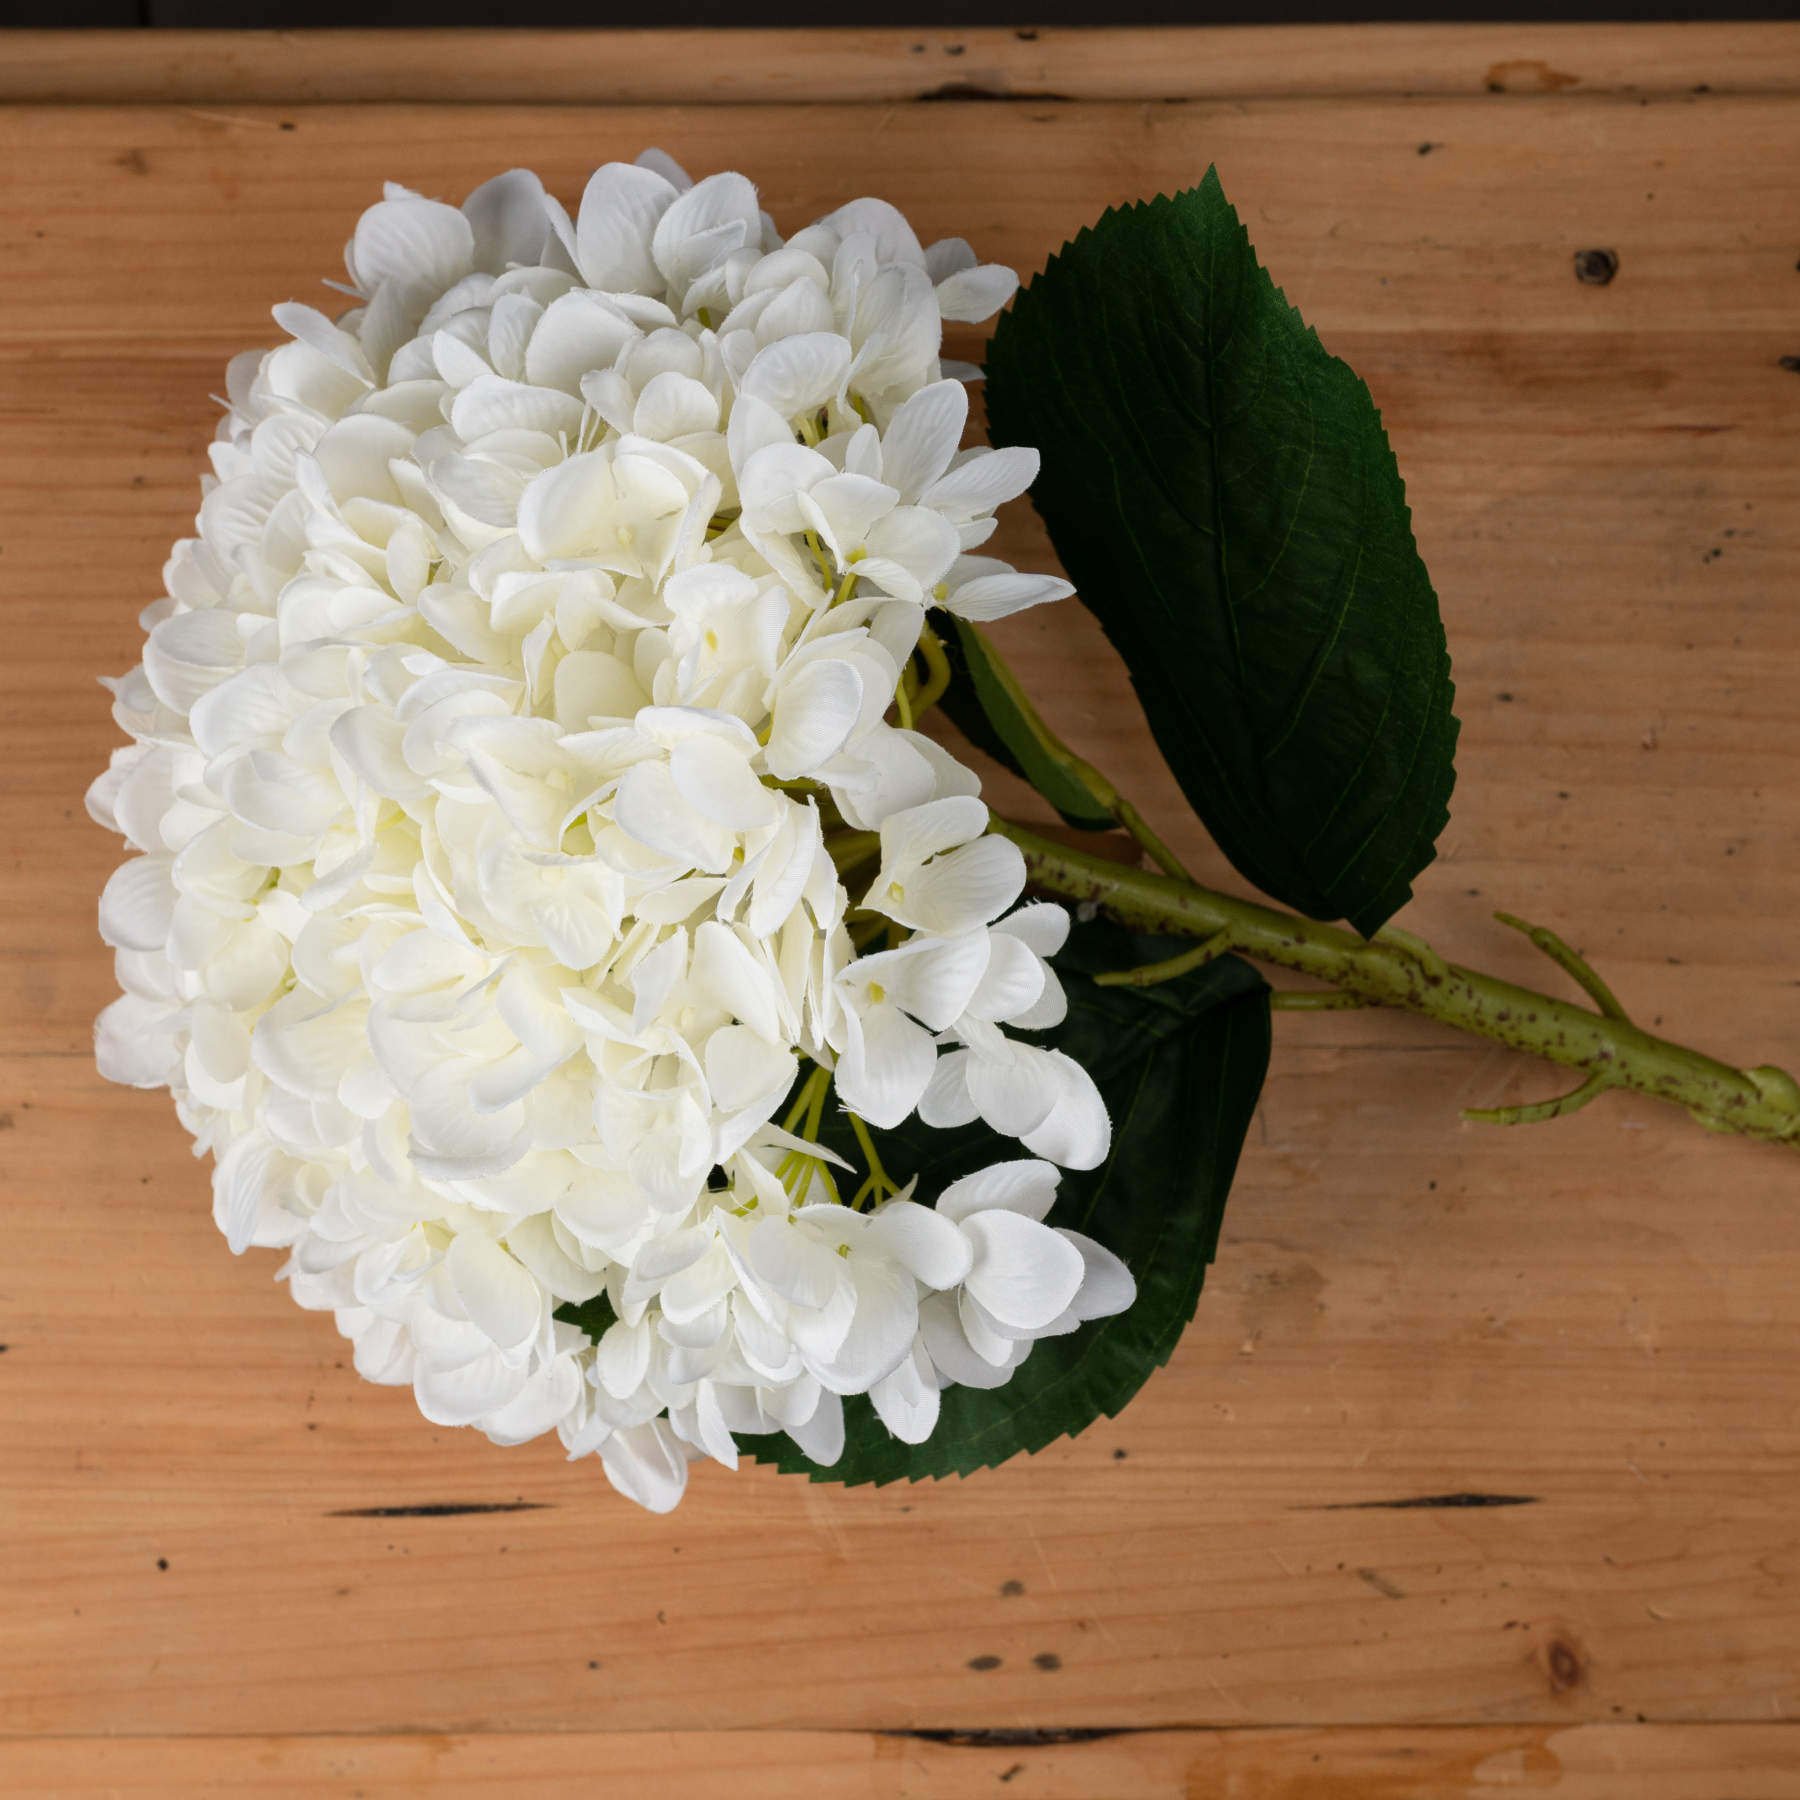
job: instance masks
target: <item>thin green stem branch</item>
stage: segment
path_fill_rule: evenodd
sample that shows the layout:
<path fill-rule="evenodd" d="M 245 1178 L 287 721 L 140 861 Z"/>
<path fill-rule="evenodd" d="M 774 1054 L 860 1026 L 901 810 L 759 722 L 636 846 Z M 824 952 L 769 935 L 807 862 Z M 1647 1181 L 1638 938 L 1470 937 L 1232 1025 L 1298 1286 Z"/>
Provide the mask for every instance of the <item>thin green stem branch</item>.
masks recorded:
<path fill-rule="evenodd" d="M 1800 1142 L 1800 1085 L 1772 1066 L 1743 1070 L 1642 1030 L 1625 1017 L 1616 999 L 1576 952 L 1542 928 L 1523 927 L 1534 943 L 1576 979 L 1603 1009 L 1598 1012 L 1449 963 L 1410 933 L 1389 926 L 1368 942 L 1356 934 L 1141 868 L 1127 867 L 1051 841 L 1026 828 L 995 817 L 991 828 L 1020 846 L 1033 884 L 1047 892 L 1094 905 L 1128 927 L 1202 940 L 1207 955 L 1229 952 L 1313 977 L 1365 1004 L 1400 1008 L 1584 1073 L 1582 1085 L 1556 1100 L 1468 1115 L 1502 1123 L 1525 1123 L 1569 1113 L 1609 1088 L 1629 1089 L 1682 1106 L 1707 1128 L 1788 1143 Z M 1291 997 L 1284 1006 L 1349 1004 Z"/>

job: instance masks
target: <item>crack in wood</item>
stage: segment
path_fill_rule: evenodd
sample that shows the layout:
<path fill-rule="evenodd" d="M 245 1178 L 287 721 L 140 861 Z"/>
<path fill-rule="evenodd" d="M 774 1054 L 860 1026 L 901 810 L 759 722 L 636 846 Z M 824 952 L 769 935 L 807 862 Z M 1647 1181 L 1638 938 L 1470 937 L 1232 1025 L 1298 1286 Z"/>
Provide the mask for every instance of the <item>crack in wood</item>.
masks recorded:
<path fill-rule="evenodd" d="M 1056 1728 L 930 1729 L 919 1728 L 884 1731 L 878 1735 L 919 1740 L 952 1747 L 985 1748 L 1031 1748 L 1090 1742 L 1131 1735 L 1149 1727 L 1062 1727 Z"/>
<path fill-rule="evenodd" d="M 994 88 L 970 81 L 951 81 L 929 90 L 921 91 L 913 97 L 915 103 L 962 102 L 968 101 L 1017 103 L 1040 102 L 1075 104 L 1073 95 L 1048 91 L 1018 91 Z"/>
<path fill-rule="evenodd" d="M 451 1502 L 341 1509 L 330 1512 L 325 1516 L 347 1518 L 426 1518 L 515 1513 L 532 1510 L 550 1510 L 549 1503 L 521 1502 L 462 1503 Z"/>
<path fill-rule="evenodd" d="M 1448 1509 L 1521 1506 L 1539 1503 L 1539 1497 L 1475 1492 L 1454 1492 L 1445 1494 L 1296 1506 L 1289 1509 L 1301 1511 Z"/>

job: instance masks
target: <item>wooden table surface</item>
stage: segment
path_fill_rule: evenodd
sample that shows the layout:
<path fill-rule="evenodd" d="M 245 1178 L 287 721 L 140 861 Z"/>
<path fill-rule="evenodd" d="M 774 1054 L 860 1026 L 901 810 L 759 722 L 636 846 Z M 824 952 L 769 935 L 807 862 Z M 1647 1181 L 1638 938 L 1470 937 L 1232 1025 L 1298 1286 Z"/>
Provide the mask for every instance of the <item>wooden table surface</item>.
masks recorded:
<path fill-rule="evenodd" d="M 787 228 L 866 190 L 1028 272 L 1106 204 L 1193 182 L 1214 161 L 1276 278 L 1384 407 L 1446 614 L 1464 724 L 1453 820 L 1405 921 L 1455 957 L 1538 983 L 1558 977 L 1488 916 L 1507 906 L 1578 941 L 1646 1021 L 1741 1061 L 1800 1065 L 1800 371 L 1800 38 L 1794 27 L 1430 30 L 439 38 L 8 36 L 0 50 L 0 847 L 0 1545 L 0 1794 L 779 1797 L 1316 1796 L 1420 1800 L 1519 1789 L 1589 1800 L 1776 1800 L 1800 1793 L 1800 1161 L 1616 1097 L 1557 1124 L 1509 1132 L 1458 1123 L 1457 1109 L 1551 1092 L 1549 1072 L 1403 1017 L 1285 1015 L 1212 1279 L 1178 1355 L 1117 1421 L 977 1479 L 865 1492 L 704 1469 L 671 1519 L 638 1513 L 549 1440 L 511 1451 L 421 1421 L 408 1394 L 359 1382 L 328 1319 L 293 1307 L 266 1252 L 231 1258 L 166 1096 L 107 1087 L 90 1064 L 90 1020 L 112 991 L 93 901 L 119 850 L 80 805 L 116 736 L 94 677 L 129 665 L 169 541 L 188 529 L 226 356 L 272 337 L 269 306 L 319 289 L 383 177 L 449 197 L 518 162 L 572 198 L 592 165 L 659 143 L 696 169 L 743 167 Z M 1184 818 L 1098 634 L 1071 604 L 1014 621 L 1000 633 L 1042 706 L 1209 873 L 1230 881 Z M 1028 564 L 1048 553 L 1021 506 L 1002 548 Z M 1617 252 L 1609 286 L 1575 279 L 1578 251 Z"/>

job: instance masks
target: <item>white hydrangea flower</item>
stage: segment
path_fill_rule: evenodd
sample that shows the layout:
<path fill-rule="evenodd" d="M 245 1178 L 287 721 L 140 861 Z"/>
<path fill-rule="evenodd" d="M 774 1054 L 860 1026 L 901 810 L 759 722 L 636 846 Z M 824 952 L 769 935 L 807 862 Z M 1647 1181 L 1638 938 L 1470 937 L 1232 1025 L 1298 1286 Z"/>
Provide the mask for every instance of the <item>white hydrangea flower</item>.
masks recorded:
<path fill-rule="evenodd" d="M 496 178 L 456 209 L 393 186 L 359 221 L 346 258 L 357 304 L 336 321 L 297 303 L 274 309 L 286 343 L 235 359 L 195 537 L 174 547 L 139 667 L 111 685 L 128 743 L 89 793 L 90 810 L 131 847 L 99 905 L 123 994 L 97 1022 L 98 1065 L 112 1080 L 171 1088 L 182 1123 L 214 1158 L 215 1216 L 233 1250 L 279 1245 L 295 1299 L 334 1314 L 368 1380 L 411 1385 L 424 1416 L 516 1444 L 553 1429 L 642 1505 L 673 1506 L 696 1456 L 736 1465 L 734 1433 L 783 1431 L 823 1466 L 843 1450 L 843 1397 L 868 1393 L 891 1432 L 922 1442 L 946 1385 L 1003 1382 L 1038 1338 L 1127 1305 L 1131 1277 L 1098 1245 L 1041 1224 L 1063 1168 L 1102 1161 L 1110 1129 L 1094 1083 L 1070 1059 L 1007 1035 L 1060 1020 L 1060 908 L 1022 906 L 1023 860 L 988 824 L 975 776 L 911 726 L 912 671 L 930 605 L 985 620 L 1065 595 L 1067 584 L 972 555 L 1037 471 L 1034 452 L 961 448 L 967 394 L 939 358 L 942 319 L 985 319 L 1017 286 L 957 239 L 925 250 L 893 207 L 860 199 L 783 242 L 741 174 L 696 182 L 656 152 L 595 173 L 573 218 L 523 170 Z M 1000 1164 L 924 1204 L 878 1169 L 847 1195 L 814 1138 L 833 1077 L 840 1105 L 877 1126 L 983 1118 L 1041 1160 Z M 554 1312 L 606 1296 L 616 1320 L 596 1344 Z"/>

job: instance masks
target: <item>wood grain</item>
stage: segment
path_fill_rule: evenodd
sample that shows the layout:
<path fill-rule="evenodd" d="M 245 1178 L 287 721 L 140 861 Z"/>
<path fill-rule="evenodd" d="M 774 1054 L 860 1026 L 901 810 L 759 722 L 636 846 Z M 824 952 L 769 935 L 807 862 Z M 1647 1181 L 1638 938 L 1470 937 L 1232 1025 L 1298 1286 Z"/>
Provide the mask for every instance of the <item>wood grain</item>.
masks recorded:
<path fill-rule="evenodd" d="M 212 104 L 356 102 L 595 104 L 949 101 L 985 98 L 1104 100 L 1318 96 L 1515 95 L 1790 93 L 1800 87 L 1800 40 L 1782 24 L 1617 26 L 1534 25 L 1015 29 L 674 30 L 184 31 L 180 33 L 11 31 L 0 67 L 0 101 Z"/>
<path fill-rule="evenodd" d="M 987 1800 L 998 1790 L 1039 1800 L 1239 1800 L 1455 1800 L 1473 1791 L 1551 1791 L 1564 1800 L 1718 1800 L 1720 1779 L 1729 1779 L 1732 1800 L 1791 1800 L 1800 1795 L 1800 1733 L 1790 1726 L 1497 1727 L 1416 1731 L 1244 1730 L 1096 1734 L 901 1734 L 750 1732 L 491 1734 L 451 1737 L 44 1740 L 20 1746 L 7 1791 L 10 1800 L 179 1800 L 225 1792 L 313 1800 L 496 1800 L 586 1785 L 647 1800 L 842 1800 Z"/>
<path fill-rule="evenodd" d="M 1119 1420 L 975 1480 L 864 1492 L 704 1472 L 673 1520 L 642 1517 L 548 1444 L 509 1451 L 422 1424 L 408 1397 L 358 1383 L 328 1320 L 295 1312 L 262 1254 L 230 1259 L 166 1097 L 108 1089 L 88 1063 L 88 1022 L 111 988 L 91 900 L 117 853 L 79 804 L 114 737 L 94 676 L 129 664 L 168 542 L 187 528 L 225 356 L 269 336 L 268 306 L 316 290 L 383 175 L 451 196 L 514 161 L 571 195 L 592 163 L 659 141 L 697 166 L 746 165 L 785 225 L 865 188 L 1029 271 L 1104 204 L 1189 181 L 1215 159 L 1276 279 L 1371 383 L 1395 441 L 1450 630 L 1464 729 L 1453 821 L 1407 921 L 1458 958 L 1539 983 L 1556 977 L 1487 915 L 1505 905 L 1580 941 L 1646 1020 L 1738 1060 L 1800 1063 L 1791 897 L 1800 882 L 1800 675 L 1799 350 L 1800 110 L 1779 95 L 1564 92 L 1514 107 L 1486 95 L 1209 102 L 848 106 L 18 107 L 0 112 L 0 608 L 10 630 L 0 668 L 0 1420 L 0 1791 L 524 1794 L 612 1765 L 642 1793 L 904 1795 L 1012 1792 L 1437 1797 L 1515 1786 L 1570 1796 L 1778 1800 L 1799 1791 L 1800 1541 L 1791 1500 L 1800 1438 L 1800 1179 L 1791 1160 L 1621 1099 L 1536 1131 L 1484 1132 L 1455 1111 L 1546 1091 L 1529 1063 L 1379 1014 L 1286 1017 L 1212 1278 L 1182 1349 Z M 1183 814 L 1099 634 L 1072 605 L 1010 622 L 1005 644 L 1039 701 L 1211 877 L 1230 881 Z M 897 1731 L 1132 1728 L 1081 1744 L 950 1746 Z M 1042 567 L 1043 537 L 1028 516 L 1007 521 L 1003 553 Z M 1613 284 L 1581 286 L 1574 251 L 1616 249 Z M 1800 43 L 1791 30 L 1762 40 L 1771 71 Z M 1735 40 L 1693 31 L 1697 65 Z M 1264 92 L 1288 73 L 1265 45 Z"/>

